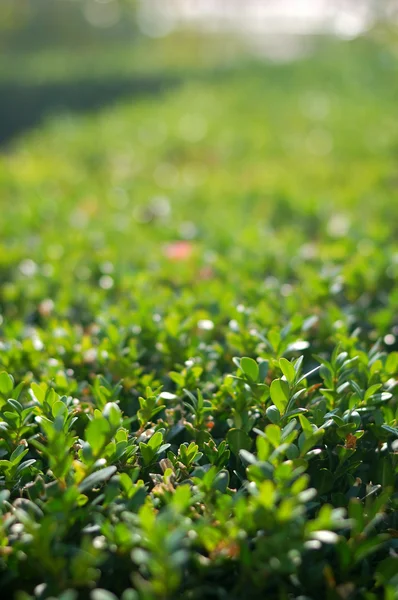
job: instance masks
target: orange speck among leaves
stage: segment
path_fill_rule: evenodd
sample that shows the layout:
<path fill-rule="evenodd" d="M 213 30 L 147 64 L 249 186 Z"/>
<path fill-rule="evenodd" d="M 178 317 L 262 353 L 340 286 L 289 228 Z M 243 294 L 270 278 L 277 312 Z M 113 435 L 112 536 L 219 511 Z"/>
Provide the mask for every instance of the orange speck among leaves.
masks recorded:
<path fill-rule="evenodd" d="M 357 442 L 357 438 L 353 435 L 350 432 L 346 437 L 345 447 L 351 449 L 355 449 L 356 447 Z"/>
<path fill-rule="evenodd" d="M 169 244 L 165 247 L 164 252 L 165 256 L 170 260 L 177 261 L 183 261 L 188 259 L 192 254 L 193 250 L 193 246 L 191 242 L 187 241 L 177 241 Z"/>

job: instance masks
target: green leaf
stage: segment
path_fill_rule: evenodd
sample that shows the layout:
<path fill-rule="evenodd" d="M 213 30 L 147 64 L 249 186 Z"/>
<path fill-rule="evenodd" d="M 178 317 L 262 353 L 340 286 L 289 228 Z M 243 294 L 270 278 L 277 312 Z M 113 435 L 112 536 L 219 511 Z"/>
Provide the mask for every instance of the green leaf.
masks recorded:
<path fill-rule="evenodd" d="M 281 419 L 281 415 L 278 409 L 275 405 L 270 405 L 266 410 L 266 415 L 269 420 L 274 424 L 278 423 Z"/>
<path fill-rule="evenodd" d="M 324 434 L 324 430 L 322 429 L 318 429 L 317 431 L 313 433 L 310 437 L 306 438 L 302 445 L 300 447 L 300 454 L 302 457 L 314 447 L 320 440 Z"/>
<path fill-rule="evenodd" d="M 281 442 L 281 430 L 279 426 L 275 424 L 270 424 L 266 426 L 265 431 L 267 438 L 276 449 L 280 444 Z"/>
<path fill-rule="evenodd" d="M 281 358 L 279 361 L 279 365 L 283 373 L 290 385 L 292 385 L 294 382 L 296 376 L 296 372 L 294 367 L 292 363 L 285 358 Z"/>
<path fill-rule="evenodd" d="M 10 469 L 13 466 L 11 462 L 7 460 L 0 460 L 0 469 L 3 468 L 6 470 Z"/>
<path fill-rule="evenodd" d="M 3 415 L 9 423 L 11 421 L 13 424 L 13 426 L 16 426 L 15 423 L 20 422 L 21 418 L 19 414 L 15 412 L 5 411 L 4 411 Z"/>
<path fill-rule="evenodd" d="M 217 490 L 224 494 L 227 490 L 229 483 L 230 478 L 229 473 L 226 469 L 219 471 L 214 480 L 213 483 L 212 487 Z"/>
<path fill-rule="evenodd" d="M 15 472 L 15 476 L 18 476 L 23 470 L 27 469 L 31 466 L 37 462 L 36 459 L 30 459 L 25 461 L 24 461 L 19 464 Z"/>
<path fill-rule="evenodd" d="M 111 434 L 110 430 L 110 426 L 106 419 L 102 418 L 95 418 L 91 420 L 86 428 L 85 433 L 85 438 L 92 448 L 95 456 L 99 452 L 101 448 L 105 445 L 107 441 L 110 441 Z"/>
<path fill-rule="evenodd" d="M 391 352 L 388 356 L 386 360 L 385 367 L 386 372 L 392 375 L 398 372 L 398 352 Z"/>
<path fill-rule="evenodd" d="M 9 398 L 7 397 L 11 395 L 14 385 L 14 381 L 13 377 L 9 374 L 4 371 L 0 373 L 0 392 L 3 396 Z"/>
<path fill-rule="evenodd" d="M 247 450 L 243 449 L 239 450 L 239 455 L 242 460 L 245 464 L 254 465 L 255 465 L 259 462 L 254 454 L 253 454 Z"/>
<path fill-rule="evenodd" d="M 239 357 L 234 357 L 233 356 L 232 361 L 238 369 L 241 369 L 241 364 L 240 366 L 241 358 Z"/>
<path fill-rule="evenodd" d="M 375 570 L 376 580 L 379 585 L 388 584 L 391 580 L 398 581 L 398 556 L 396 555 L 394 556 L 390 556 L 381 561 L 377 566 Z"/>
<path fill-rule="evenodd" d="M 120 408 L 116 402 L 108 402 L 104 407 L 102 413 L 104 417 L 108 420 L 110 424 L 113 429 L 117 429 L 121 425 L 122 419 L 122 414 Z"/>
<path fill-rule="evenodd" d="M 296 419 L 292 418 L 289 422 L 282 430 L 281 442 L 282 441 L 289 441 L 289 443 L 295 439 L 297 432 L 296 427 L 297 423 Z M 296 435 L 293 437 L 291 436 L 294 431 Z"/>
<path fill-rule="evenodd" d="M 28 452 L 29 450 L 22 444 L 21 444 L 17 446 L 17 447 L 11 455 L 10 458 L 11 463 L 13 463 L 13 465 L 17 465 Z"/>
<path fill-rule="evenodd" d="M 395 437 L 398 438 L 398 428 L 389 426 L 390 425 L 383 424 L 381 427 L 382 429 L 390 434 Z"/>
<path fill-rule="evenodd" d="M 253 359 L 248 357 L 242 357 L 240 363 L 240 367 L 247 377 L 253 382 L 257 382 L 259 377 L 259 366 L 257 362 Z"/>
<path fill-rule="evenodd" d="M 250 450 L 252 445 L 252 441 L 248 434 L 244 431 L 240 429 L 235 428 L 228 430 L 227 437 L 227 441 L 231 450 L 236 457 L 242 449 L 246 450 Z"/>
<path fill-rule="evenodd" d="M 264 382 L 267 376 L 269 368 L 269 361 L 267 360 L 262 360 L 259 364 L 259 378 L 261 382 Z"/>
<path fill-rule="evenodd" d="M 144 463 L 145 466 L 147 466 L 151 463 L 154 458 L 155 454 L 155 451 L 148 445 L 142 442 L 140 442 L 139 446 L 140 450 Z"/>
<path fill-rule="evenodd" d="M 310 422 L 303 414 L 299 414 L 299 420 L 305 436 L 305 438 L 310 438 L 313 434 L 313 430 L 312 426 Z"/>
<path fill-rule="evenodd" d="M 364 402 L 366 402 L 376 391 L 382 387 L 382 385 L 380 384 L 374 384 L 367 389 L 364 396 Z"/>
<path fill-rule="evenodd" d="M 360 562 L 362 560 L 367 556 L 372 553 L 378 550 L 389 538 L 389 534 L 379 534 L 372 537 L 370 537 L 362 541 L 361 542 L 358 547 L 356 547 L 354 554 L 356 562 Z"/>
<path fill-rule="evenodd" d="M 7 403 L 11 406 L 20 414 L 23 412 L 23 407 L 19 401 L 9 398 L 7 401 Z"/>
<path fill-rule="evenodd" d="M 91 474 L 87 477 L 79 484 L 78 488 L 81 493 L 87 490 L 91 490 L 104 482 L 112 476 L 117 470 L 116 466 L 109 466 L 95 472 Z"/>
<path fill-rule="evenodd" d="M 288 383 L 280 379 L 276 379 L 272 381 L 270 388 L 270 395 L 273 402 L 276 406 L 282 415 L 284 413 L 289 401 L 289 388 Z"/>
<path fill-rule="evenodd" d="M 61 415 L 65 417 L 68 413 L 68 410 L 66 405 L 60 400 L 58 400 L 53 404 L 52 409 L 52 413 L 55 418 L 57 415 Z"/>
<path fill-rule="evenodd" d="M 40 384 L 40 385 L 34 382 L 32 382 L 30 391 L 33 396 L 33 397 L 39 404 L 43 404 L 45 399 L 46 394 L 47 386 Z"/>
<path fill-rule="evenodd" d="M 363 532 L 365 525 L 364 511 L 364 507 L 362 503 L 359 499 L 355 498 L 351 498 L 348 507 L 348 513 L 349 517 L 353 522 L 352 530 L 354 534 L 359 534 Z"/>
<path fill-rule="evenodd" d="M 156 451 L 161 445 L 163 441 L 163 437 L 162 433 L 158 431 L 151 437 L 148 443 L 148 446 L 156 452 Z"/>

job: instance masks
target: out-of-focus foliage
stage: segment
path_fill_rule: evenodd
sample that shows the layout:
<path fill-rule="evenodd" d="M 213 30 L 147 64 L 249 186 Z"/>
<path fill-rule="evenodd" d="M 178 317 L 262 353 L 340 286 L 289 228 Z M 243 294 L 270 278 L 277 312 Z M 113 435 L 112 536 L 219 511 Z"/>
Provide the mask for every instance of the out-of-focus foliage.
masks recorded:
<path fill-rule="evenodd" d="M 191 28 L 176 28 L 163 37 L 157 20 L 149 9 L 145 10 L 145 3 L 125 0 L 31 0 L 3 0 L 0 5 L 0 83 L 36 84 L 106 79 L 118 77 L 129 78 L 137 74 L 152 72 L 165 75 L 171 71 L 184 72 L 228 64 L 243 46 L 226 33 L 211 37 Z"/>
<path fill-rule="evenodd" d="M 0 586 L 5 597 L 31 598 L 154 599 L 230 598 L 395 599 L 397 584 L 397 286 L 397 60 L 393 53 L 375 42 L 361 41 L 338 45 L 292 66 L 254 66 L 208 82 L 192 83 L 162 96 L 119 106 L 85 118 L 57 117 L 1 155 L 0 322 L 0 494 L 3 516 L 0 526 Z"/>
<path fill-rule="evenodd" d="M 135 16 L 137 3 L 119 0 L 107 0 L 103 2 L 96 0 L 21 0 L 17 2 L 10 0 L 4 0 L 0 7 L 0 25 L 2 33 L 1 44 L 2 49 L 18 51 L 32 50 L 50 46 L 54 48 L 76 46 L 85 47 L 97 43 L 102 43 L 110 38 L 114 40 L 122 38 L 128 40 L 137 29 Z"/>

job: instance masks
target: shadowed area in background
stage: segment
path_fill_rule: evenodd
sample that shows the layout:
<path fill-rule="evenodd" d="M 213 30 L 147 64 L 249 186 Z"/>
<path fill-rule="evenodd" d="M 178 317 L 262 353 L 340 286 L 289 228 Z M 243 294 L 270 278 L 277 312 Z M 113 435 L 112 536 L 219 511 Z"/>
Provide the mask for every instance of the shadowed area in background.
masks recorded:
<path fill-rule="evenodd" d="M 144 94 L 157 94 L 174 85 L 180 80 L 176 77 L 147 76 L 130 79 L 113 79 L 109 81 L 81 81 L 60 83 L 28 84 L 12 82 L 0 83 L 0 143 L 2 144 L 10 141 L 13 137 L 38 124 L 44 117 L 66 111 L 85 111 L 100 108 L 126 96 L 138 97 Z"/>

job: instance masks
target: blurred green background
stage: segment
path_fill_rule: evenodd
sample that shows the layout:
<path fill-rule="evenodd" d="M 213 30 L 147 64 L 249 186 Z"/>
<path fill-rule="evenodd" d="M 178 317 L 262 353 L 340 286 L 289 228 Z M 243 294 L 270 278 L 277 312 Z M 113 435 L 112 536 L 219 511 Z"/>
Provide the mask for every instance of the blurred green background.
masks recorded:
<path fill-rule="evenodd" d="M 25 128 L 38 123 L 43 115 L 70 109 L 74 110 L 95 108 L 126 95 L 155 91 L 189 78 L 216 76 L 227 70 L 243 68 L 254 62 L 271 63 L 298 59 L 304 55 L 317 53 L 319 45 L 334 39 L 350 40 L 365 35 L 396 49 L 395 25 L 398 8 L 395 0 L 365 0 L 353 2 L 349 0 L 249 0 L 243 3 L 231 0 L 97 0 L 3 0 L 0 4 L 0 141 L 6 141 Z M 334 49 L 333 43 L 330 50 L 332 60 Z"/>
<path fill-rule="evenodd" d="M 0 6 L 0 141 L 6 141 L 25 128 L 38 123 L 43 115 L 61 112 L 66 109 L 74 110 L 95 108 L 125 95 L 155 91 L 188 77 L 233 64 L 242 59 L 242 45 L 234 36 L 227 32 L 210 35 L 196 27 L 179 25 L 167 17 L 167 3 L 140 2 L 134 0 L 12 0 L 3 0 Z"/>

